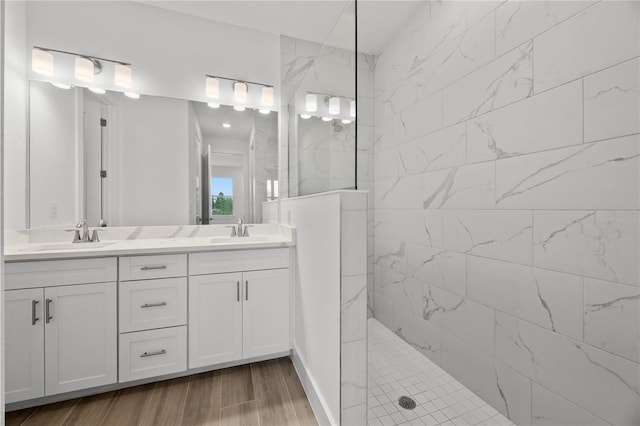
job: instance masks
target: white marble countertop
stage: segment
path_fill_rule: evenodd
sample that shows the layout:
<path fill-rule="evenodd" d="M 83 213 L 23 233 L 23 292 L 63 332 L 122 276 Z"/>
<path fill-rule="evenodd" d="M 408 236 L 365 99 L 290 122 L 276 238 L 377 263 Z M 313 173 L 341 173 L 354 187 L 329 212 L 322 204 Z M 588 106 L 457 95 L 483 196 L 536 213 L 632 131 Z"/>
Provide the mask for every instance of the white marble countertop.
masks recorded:
<path fill-rule="evenodd" d="M 72 243 L 73 233 L 69 233 L 62 229 L 42 229 L 19 231 L 8 231 L 5 235 L 4 260 L 9 262 L 14 261 L 46 260 L 95 257 L 106 257 L 134 255 L 215 251 L 285 247 L 295 246 L 295 228 L 274 224 L 255 224 L 250 227 L 250 237 L 230 237 L 230 229 L 222 225 L 186 226 L 124 227 L 103 228 L 100 232 L 100 242 L 82 243 Z"/>

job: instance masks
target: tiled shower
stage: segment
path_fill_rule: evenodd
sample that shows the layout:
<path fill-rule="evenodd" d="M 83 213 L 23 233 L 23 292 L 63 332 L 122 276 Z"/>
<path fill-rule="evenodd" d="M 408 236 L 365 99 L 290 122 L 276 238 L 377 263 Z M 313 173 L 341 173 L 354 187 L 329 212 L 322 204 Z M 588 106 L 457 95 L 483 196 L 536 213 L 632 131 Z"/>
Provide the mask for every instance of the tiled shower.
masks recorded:
<path fill-rule="evenodd" d="M 369 232 L 375 246 L 371 258 L 376 284 L 368 290 L 374 317 L 517 425 L 640 425 L 640 236 L 640 117 L 639 96 L 640 62 L 639 3 L 635 1 L 483 1 L 479 2 L 428 2 L 387 45 L 375 62 L 375 124 L 372 225 Z M 461 418 L 448 424 L 468 424 Z"/>

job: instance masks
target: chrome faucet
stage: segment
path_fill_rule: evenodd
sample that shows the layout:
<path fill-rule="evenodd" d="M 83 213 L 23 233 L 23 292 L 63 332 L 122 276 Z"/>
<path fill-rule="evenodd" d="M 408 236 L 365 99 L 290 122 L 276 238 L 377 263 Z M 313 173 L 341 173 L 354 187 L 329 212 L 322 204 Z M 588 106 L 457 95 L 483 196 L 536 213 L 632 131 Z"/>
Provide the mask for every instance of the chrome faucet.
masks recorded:
<path fill-rule="evenodd" d="M 249 236 L 249 232 L 248 228 L 252 226 L 253 225 L 245 225 L 243 226 L 242 220 L 240 217 L 238 220 L 237 227 L 235 226 L 227 226 L 227 228 L 231 228 L 231 232 L 230 236 L 231 238 L 238 237 L 247 237 Z"/>
<path fill-rule="evenodd" d="M 243 227 L 242 218 L 238 218 L 237 231 L 237 235 L 238 237 L 242 237 L 243 235 Z"/>
<path fill-rule="evenodd" d="M 77 224 L 75 229 L 68 231 L 74 231 L 74 236 L 73 243 L 78 243 L 99 242 L 100 240 L 98 236 L 98 229 L 94 229 L 92 235 L 90 230 L 86 219 L 83 219 Z"/>

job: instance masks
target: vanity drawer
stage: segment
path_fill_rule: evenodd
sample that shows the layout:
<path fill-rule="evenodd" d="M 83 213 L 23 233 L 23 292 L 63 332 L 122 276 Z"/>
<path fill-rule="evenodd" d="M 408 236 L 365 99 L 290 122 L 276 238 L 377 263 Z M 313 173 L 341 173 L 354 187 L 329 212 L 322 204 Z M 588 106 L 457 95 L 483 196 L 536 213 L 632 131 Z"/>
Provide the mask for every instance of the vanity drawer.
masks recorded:
<path fill-rule="evenodd" d="M 187 323 L 187 278 L 168 278 L 149 280 L 120 282 L 119 287 L 119 321 L 121 333 L 182 325 Z"/>
<path fill-rule="evenodd" d="M 226 251 L 191 253 L 189 256 L 189 275 L 199 275 L 243 271 L 287 268 L 289 264 L 289 248 L 273 248 L 271 249 L 241 250 L 235 251 Z"/>
<path fill-rule="evenodd" d="M 170 255 L 164 255 L 142 256 L 119 257 L 119 275 L 120 281 L 138 280 L 147 279 L 177 277 L 182 277 L 187 275 L 187 254 L 175 254 Z"/>
<path fill-rule="evenodd" d="M 78 259 L 5 263 L 5 290 L 80 284 L 117 281 L 117 269 L 116 258 L 98 258 L 94 259 Z"/>
<path fill-rule="evenodd" d="M 176 327 L 130 333 L 120 335 L 119 350 L 119 383 L 157 376 L 185 371 L 187 366 L 187 326 Z"/>

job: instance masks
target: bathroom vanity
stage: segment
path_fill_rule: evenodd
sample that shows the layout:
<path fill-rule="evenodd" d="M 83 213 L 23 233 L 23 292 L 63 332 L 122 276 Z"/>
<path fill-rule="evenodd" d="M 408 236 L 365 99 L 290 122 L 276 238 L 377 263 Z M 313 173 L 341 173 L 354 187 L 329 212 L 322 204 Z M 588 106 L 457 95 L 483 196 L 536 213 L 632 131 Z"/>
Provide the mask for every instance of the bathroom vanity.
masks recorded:
<path fill-rule="evenodd" d="M 26 231 L 5 248 L 6 401 L 17 408 L 245 363 L 288 355 L 291 348 L 289 264 L 291 247 L 295 244 L 295 229 L 277 225 L 254 225 L 251 237 L 229 237 L 225 226 L 205 226 L 126 228 L 110 228 L 101 235 L 102 242 L 72 244 L 61 239 L 70 236 L 59 230 L 48 231 L 54 238 L 43 236 L 43 231 Z"/>

